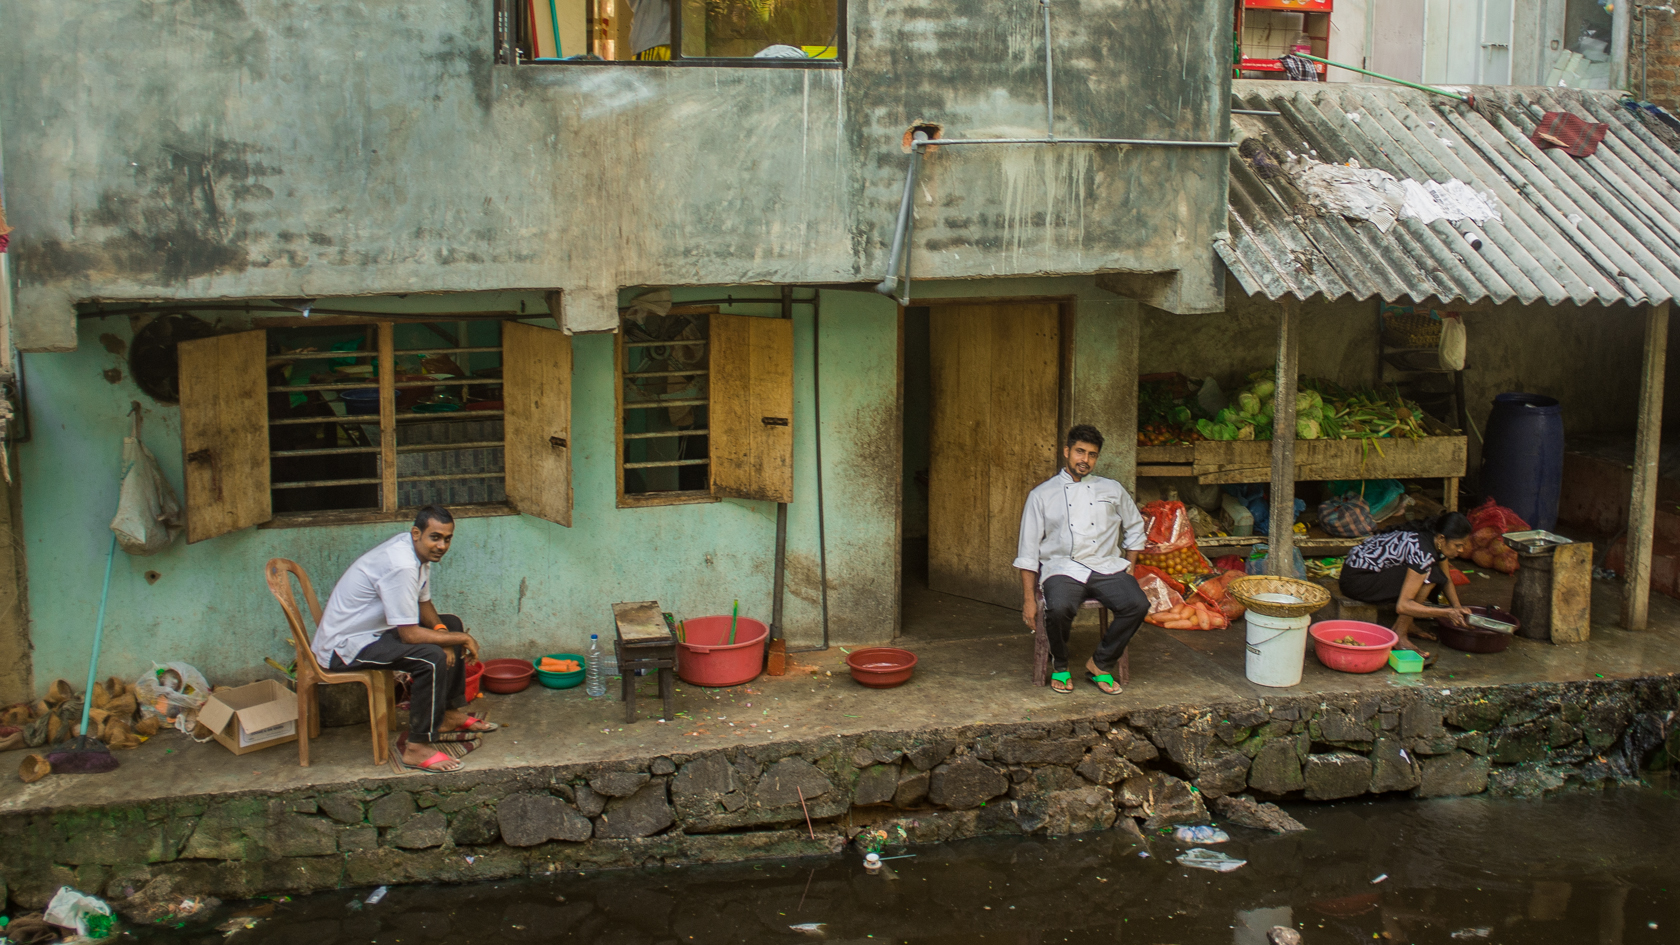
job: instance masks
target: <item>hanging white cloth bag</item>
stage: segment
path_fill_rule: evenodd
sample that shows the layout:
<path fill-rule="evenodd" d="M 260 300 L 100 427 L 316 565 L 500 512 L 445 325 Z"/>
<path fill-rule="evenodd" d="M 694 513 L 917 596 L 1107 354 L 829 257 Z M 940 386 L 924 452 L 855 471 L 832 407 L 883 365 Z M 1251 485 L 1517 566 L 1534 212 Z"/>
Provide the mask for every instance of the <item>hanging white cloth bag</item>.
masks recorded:
<path fill-rule="evenodd" d="M 117 514 L 110 525 L 122 550 L 136 556 L 153 555 L 165 550 L 182 528 L 182 510 L 175 491 L 160 468 L 154 456 L 140 439 L 140 416 L 136 410 L 132 435 L 124 438 L 123 451 L 124 472 Z"/>

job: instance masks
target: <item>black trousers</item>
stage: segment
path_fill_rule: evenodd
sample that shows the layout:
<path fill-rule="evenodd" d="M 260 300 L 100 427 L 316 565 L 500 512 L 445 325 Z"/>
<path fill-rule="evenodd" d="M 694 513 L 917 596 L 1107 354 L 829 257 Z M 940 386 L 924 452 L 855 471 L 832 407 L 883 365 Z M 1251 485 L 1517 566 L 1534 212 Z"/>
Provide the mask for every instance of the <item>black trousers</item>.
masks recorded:
<path fill-rule="evenodd" d="M 1068 666 L 1068 643 L 1073 622 L 1084 601 L 1093 598 L 1104 604 L 1115 616 L 1104 631 L 1094 656 L 1094 662 L 1102 672 L 1113 673 L 1121 655 L 1149 612 L 1149 600 L 1130 573 L 1102 574 L 1093 572 L 1085 583 L 1064 575 L 1053 575 L 1043 582 L 1046 612 L 1045 623 L 1054 672 L 1066 671 Z"/>
<path fill-rule="evenodd" d="M 1355 600 L 1382 605 L 1394 605 L 1400 599 L 1410 568 L 1402 563 L 1377 571 L 1343 567 L 1338 583 L 1343 594 Z M 1449 579 L 1441 562 L 1437 562 L 1426 576 L 1429 589 L 1426 600 L 1433 604 L 1439 602 Z"/>
<path fill-rule="evenodd" d="M 348 665 L 335 653 L 330 668 L 334 670 L 387 669 L 409 673 L 411 677 L 409 738 L 414 741 L 428 742 L 435 739 L 442 719 L 447 709 L 465 707 L 465 656 L 460 646 L 446 647 L 434 644 L 410 644 L 403 641 L 393 628 L 362 649 Z M 464 623 L 454 614 L 441 614 L 440 619 L 451 632 L 464 632 Z M 454 653 L 453 665 L 445 656 L 446 649 Z"/>

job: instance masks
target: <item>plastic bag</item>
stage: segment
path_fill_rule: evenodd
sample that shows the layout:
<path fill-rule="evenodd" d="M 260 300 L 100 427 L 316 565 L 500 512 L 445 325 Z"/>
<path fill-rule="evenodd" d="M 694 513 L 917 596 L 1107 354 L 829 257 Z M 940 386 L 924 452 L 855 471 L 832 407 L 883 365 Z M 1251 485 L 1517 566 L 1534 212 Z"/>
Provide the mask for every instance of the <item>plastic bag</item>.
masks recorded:
<path fill-rule="evenodd" d="M 1211 577 L 1197 584 L 1194 591 L 1195 597 L 1218 609 L 1223 616 L 1229 620 L 1240 618 L 1245 614 L 1246 608 L 1233 596 L 1229 593 L 1229 585 L 1238 578 L 1245 576 L 1245 571 L 1238 569 L 1233 569 Z"/>
<path fill-rule="evenodd" d="M 1451 371 L 1462 371 L 1465 366 L 1467 347 L 1467 332 L 1460 317 L 1454 315 L 1450 315 L 1442 319 L 1442 329 L 1438 349 L 1438 358 L 1441 369 Z"/>
<path fill-rule="evenodd" d="M 86 939 L 95 940 L 109 937 L 116 922 L 109 905 L 96 898 L 65 886 L 60 888 L 49 903 L 44 916 L 45 921 L 52 925 L 75 930 L 78 936 Z"/>
<path fill-rule="evenodd" d="M 1234 570 L 1240 572 L 1246 571 L 1246 560 L 1242 555 L 1233 555 L 1220 556 L 1212 562 L 1216 570 L 1222 572 Z"/>
<path fill-rule="evenodd" d="M 1139 587 L 1150 601 L 1150 614 L 1169 611 L 1182 606 L 1185 600 L 1181 595 L 1183 586 L 1155 568 L 1140 565 L 1137 569 L 1136 577 Z"/>
<path fill-rule="evenodd" d="M 1195 546 L 1196 536 L 1184 504 L 1179 501 L 1158 501 L 1147 504 L 1141 511 L 1148 523 L 1146 542 L 1144 552 L 1153 556 L 1163 556 L 1172 552 Z"/>
<path fill-rule="evenodd" d="M 1469 550 L 1461 557 L 1471 560 L 1479 567 L 1511 574 L 1518 570 L 1519 560 L 1517 553 L 1503 542 L 1502 535 L 1509 532 L 1528 530 L 1530 526 L 1510 509 L 1499 505 L 1494 499 L 1490 498 L 1468 514 L 1473 531 Z"/>
<path fill-rule="evenodd" d="M 109 527 L 116 533 L 118 546 L 131 555 L 153 555 L 165 550 L 182 528 L 182 510 L 176 494 L 153 455 L 140 439 L 140 416 L 136 409 L 132 434 L 123 440 L 123 474 L 118 510 Z"/>
<path fill-rule="evenodd" d="M 153 670 L 137 679 L 134 684 L 136 699 L 144 716 L 157 718 L 164 724 L 172 725 L 185 734 L 192 734 L 195 728 L 198 711 L 208 699 L 211 692 L 210 684 L 196 668 L 184 663 L 154 664 Z"/>
<path fill-rule="evenodd" d="M 1264 575 L 1270 573 L 1266 560 L 1269 554 L 1269 546 L 1265 544 L 1257 544 L 1246 563 L 1246 573 L 1252 575 Z M 1293 548 L 1294 566 L 1292 574 L 1288 575 L 1303 580 L 1307 579 L 1306 565 L 1304 557 L 1298 548 Z"/>
<path fill-rule="evenodd" d="M 1340 480 L 1331 482 L 1328 487 L 1329 494 L 1336 497 L 1358 496 L 1364 500 L 1374 521 L 1381 521 L 1401 509 L 1399 502 L 1405 495 L 1404 483 L 1394 479 L 1376 480 Z"/>

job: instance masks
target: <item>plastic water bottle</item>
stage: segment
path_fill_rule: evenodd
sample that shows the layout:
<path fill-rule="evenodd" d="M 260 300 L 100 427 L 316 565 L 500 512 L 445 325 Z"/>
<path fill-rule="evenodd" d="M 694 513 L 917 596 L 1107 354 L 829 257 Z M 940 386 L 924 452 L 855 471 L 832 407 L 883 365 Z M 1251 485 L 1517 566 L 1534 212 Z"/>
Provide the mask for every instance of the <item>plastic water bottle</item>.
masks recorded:
<path fill-rule="evenodd" d="M 606 690 L 602 650 L 597 635 L 592 634 L 590 638 L 590 644 L 586 657 L 586 668 L 585 691 L 591 697 L 599 697 L 605 695 Z"/>

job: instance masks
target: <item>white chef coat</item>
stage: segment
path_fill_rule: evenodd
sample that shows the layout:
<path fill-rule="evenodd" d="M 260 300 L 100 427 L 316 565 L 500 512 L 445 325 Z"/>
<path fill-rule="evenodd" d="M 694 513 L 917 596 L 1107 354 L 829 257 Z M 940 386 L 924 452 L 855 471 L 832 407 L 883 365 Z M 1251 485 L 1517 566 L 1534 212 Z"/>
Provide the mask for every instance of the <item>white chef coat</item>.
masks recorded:
<path fill-rule="evenodd" d="M 326 668 L 335 652 L 348 665 L 365 646 L 393 627 L 418 625 L 419 621 L 419 603 L 432 600 L 429 582 L 430 564 L 421 560 L 415 551 L 411 532 L 404 530 L 358 558 L 338 581 L 324 610 L 311 647 L 318 661 Z"/>
<path fill-rule="evenodd" d="M 1030 492 L 1023 509 L 1017 556 L 1013 564 L 1017 569 L 1040 572 L 1040 583 L 1054 575 L 1066 575 L 1084 584 L 1092 573 L 1113 574 L 1129 569 L 1130 563 L 1121 554 L 1121 549 L 1138 550 L 1145 548 L 1147 527 L 1143 516 L 1126 490 L 1113 480 L 1089 475 L 1078 481 L 1065 469 Z"/>

